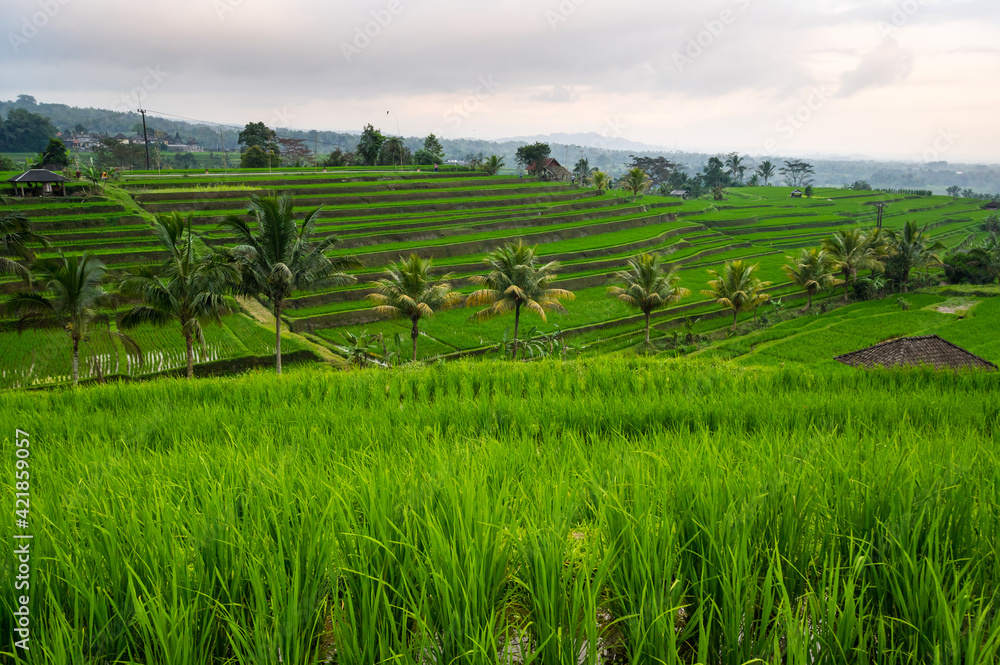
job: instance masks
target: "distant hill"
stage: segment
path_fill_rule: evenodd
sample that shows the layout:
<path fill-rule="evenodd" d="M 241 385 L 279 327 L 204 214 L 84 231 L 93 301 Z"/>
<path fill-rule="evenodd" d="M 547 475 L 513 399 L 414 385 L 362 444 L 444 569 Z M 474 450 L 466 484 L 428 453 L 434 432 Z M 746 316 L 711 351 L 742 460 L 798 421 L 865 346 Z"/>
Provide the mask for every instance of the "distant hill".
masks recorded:
<path fill-rule="evenodd" d="M 471 139 L 440 139 L 448 160 L 463 160 L 478 154 L 503 156 L 508 168 L 515 168 L 514 157 L 518 146 L 539 141 L 550 143 L 553 156 L 570 169 L 581 158 L 586 158 L 590 165 L 617 175 L 623 173 L 631 155 L 664 156 L 678 163 L 691 175 L 699 171 L 714 153 L 679 152 L 621 137 L 607 137 L 595 132 L 520 136 L 495 140 Z M 942 195 L 948 186 L 957 186 L 980 193 L 1000 193 L 1000 165 L 940 163 L 922 164 L 813 155 L 801 157 L 815 165 L 815 185 L 837 187 L 863 180 L 877 188 L 930 190 Z M 79 125 L 90 132 L 132 135 L 143 120 L 138 113 L 38 102 L 29 96 L 20 96 L 16 101 L 0 101 L 0 116 L 4 116 L 13 108 L 22 108 L 49 118 L 60 131 L 71 131 Z M 147 114 L 147 129 L 187 139 L 193 138 L 207 151 L 236 150 L 239 128 L 231 125 L 195 123 Z M 308 147 L 325 156 L 336 149 L 354 150 L 361 129 L 354 131 L 301 130 L 277 127 L 280 138 L 304 139 Z M 406 137 L 403 142 L 414 151 L 422 146 L 423 137 Z M 770 158 L 778 166 L 783 160 L 779 155 Z M 752 159 L 746 159 L 751 168 L 758 164 Z"/>
<path fill-rule="evenodd" d="M 580 133 L 565 133 L 561 132 L 544 135 L 524 136 L 500 139 L 496 139 L 496 143 L 506 143 L 510 142 L 522 144 L 541 142 L 569 146 L 579 146 L 605 150 L 626 151 L 645 151 L 667 152 L 667 148 L 633 141 L 622 137 L 604 136 L 596 132 Z"/>

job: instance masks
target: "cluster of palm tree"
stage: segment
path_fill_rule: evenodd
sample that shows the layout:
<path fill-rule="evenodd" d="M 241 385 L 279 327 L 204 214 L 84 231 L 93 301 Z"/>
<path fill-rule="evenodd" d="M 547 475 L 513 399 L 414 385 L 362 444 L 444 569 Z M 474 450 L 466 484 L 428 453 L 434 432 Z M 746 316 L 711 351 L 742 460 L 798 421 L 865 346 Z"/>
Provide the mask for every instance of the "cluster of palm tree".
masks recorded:
<path fill-rule="evenodd" d="M 119 340 L 141 361 L 141 351 L 133 339 L 112 329 L 113 318 L 101 312 L 131 301 L 132 305 L 117 324 L 124 330 L 146 323 L 158 325 L 177 324 L 187 349 L 187 377 L 193 377 L 195 341 L 204 349 L 203 327 L 230 310 L 225 296 L 232 294 L 260 298 L 269 303 L 275 316 L 276 373 L 281 374 L 281 315 L 285 301 L 294 292 L 355 283 L 355 279 L 342 271 L 358 264 L 352 257 L 326 257 L 337 238 L 316 236 L 315 227 L 320 207 L 310 212 L 299 223 L 294 219 L 292 196 L 253 196 L 246 218 L 231 214 L 221 224 L 232 233 L 235 247 L 211 248 L 192 230 L 192 220 L 176 214 L 156 216 L 153 233 L 168 254 L 163 264 L 128 271 L 122 275 L 112 275 L 100 261 L 86 253 L 78 257 L 68 257 L 59 252 L 57 257 L 31 260 L 28 265 L 0 264 L 5 272 L 26 273 L 26 281 L 36 288 L 13 295 L 5 304 L 8 314 L 18 317 L 19 329 L 38 324 L 59 324 L 66 330 L 73 346 L 72 382 L 79 383 L 79 343 L 97 332 Z M 24 255 L 23 243 L 40 238 L 4 217 L 3 250 Z M 94 327 L 98 322 L 107 323 L 102 330 Z"/>
<path fill-rule="evenodd" d="M 786 275 L 807 294 L 807 308 L 812 307 L 812 297 L 818 293 L 840 285 L 844 285 L 844 301 L 848 299 L 849 288 L 856 284 L 859 270 L 867 270 L 884 285 L 886 276 L 901 290 L 906 290 L 913 271 L 933 267 L 942 261 L 936 252 L 944 248 L 941 243 L 932 241 L 926 234 L 927 227 L 920 228 L 915 221 L 907 221 L 901 229 L 863 231 L 857 228 L 839 230 L 823 240 L 820 248 L 803 248 L 797 255 L 786 257 L 788 262 L 784 267 Z"/>

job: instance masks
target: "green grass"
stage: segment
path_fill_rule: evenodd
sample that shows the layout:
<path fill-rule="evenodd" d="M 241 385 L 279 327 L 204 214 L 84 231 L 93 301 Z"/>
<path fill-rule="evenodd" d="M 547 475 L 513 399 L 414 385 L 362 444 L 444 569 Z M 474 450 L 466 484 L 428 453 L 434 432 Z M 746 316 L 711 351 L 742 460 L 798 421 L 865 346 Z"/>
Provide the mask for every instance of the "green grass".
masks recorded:
<path fill-rule="evenodd" d="M 503 662 L 503 645 L 515 639 L 539 663 L 574 663 L 582 647 L 593 664 L 599 643 L 627 662 L 703 663 L 806 662 L 823 652 L 834 662 L 995 662 L 998 656 L 1000 458 L 995 449 L 997 375 L 916 371 L 860 372 L 844 367 L 737 367 L 706 362 L 604 357 L 595 360 L 533 364 L 494 362 L 340 373 L 308 368 L 277 379 L 264 371 L 237 378 L 110 385 L 43 393 L 0 393 L 0 410 L 13 426 L 0 439 L 5 490 L 14 495 L 15 427 L 30 433 L 31 651 L 22 653 L 29 663 L 117 662 L 202 664 L 324 661 L 337 649 L 338 663 Z M 0 653 L 12 651 L 15 577 L 0 581 Z M 0 524 L 0 536 L 12 543 L 14 520 Z"/>

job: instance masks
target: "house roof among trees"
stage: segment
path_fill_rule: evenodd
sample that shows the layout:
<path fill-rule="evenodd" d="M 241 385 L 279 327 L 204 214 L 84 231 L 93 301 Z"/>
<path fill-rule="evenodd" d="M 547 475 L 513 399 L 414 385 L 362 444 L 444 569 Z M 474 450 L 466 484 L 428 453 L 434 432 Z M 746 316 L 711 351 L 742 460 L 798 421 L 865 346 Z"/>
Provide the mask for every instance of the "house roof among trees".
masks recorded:
<path fill-rule="evenodd" d="M 849 366 L 870 368 L 878 366 L 886 367 L 931 365 L 938 369 L 957 369 L 965 367 L 990 371 L 998 369 L 996 365 L 965 350 L 935 335 L 905 337 L 885 341 L 868 348 L 838 356 L 834 359 Z"/>
<path fill-rule="evenodd" d="M 549 157 L 541 161 L 541 168 L 547 171 L 554 176 L 567 177 L 571 176 L 572 174 L 569 170 L 564 167 L 554 158 Z M 534 172 L 537 168 L 536 163 L 532 162 L 526 169 L 529 172 Z"/>
<path fill-rule="evenodd" d="M 1000 209 L 1000 201 L 993 200 L 987 203 L 984 207 L 984 209 L 989 210 L 996 210 Z"/>
<path fill-rule="evenodd" d="M 670 192 L 670 196 L 688 196 L 690 193 L 690 191 L 685 189 L 675 189 Z"/>
<path fill-rule="evenodd" d="M 36 183 L 53 183 L 70 182 L 71 180 L 64 176 L 45 169 L 31 169 L 23 173 L 9 178 L 8 182 L 25 184 Z"/>

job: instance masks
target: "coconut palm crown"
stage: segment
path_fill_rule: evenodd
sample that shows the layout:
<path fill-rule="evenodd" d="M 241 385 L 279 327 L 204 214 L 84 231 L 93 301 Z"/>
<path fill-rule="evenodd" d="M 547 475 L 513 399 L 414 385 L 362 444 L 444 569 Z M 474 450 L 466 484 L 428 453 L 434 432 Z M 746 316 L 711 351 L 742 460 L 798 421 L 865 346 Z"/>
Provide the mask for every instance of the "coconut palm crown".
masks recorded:
<path fill-rule="evenodd" d="M 537 314 L 545 322 L 545 310 L 566 311 L 559 301 L 576 299 L 569 290 L 548 288 L 555 278 L 559 263 L 553 261 L 541 266 L 536 266 L 535 247 L 526 245 L 520 240 L 515 244 L 509 244 L 488 254 L 484 261 L 490 269 L 489 274 L 471 277 L 471 282 L 483 288 L 468 295 L 467 304 L 473 306 L 490 305 L 471 317 L 477 320 L 488 320 L 512 311 L 515 315 L 512 359 L 516 359 L 521 309 Z"/>
<path fill-rule="evenodd" d="M 817 293 L 833 286 L 839 285 L 840 281 L 835 274 L 835 264 L 825 250 L 814 248 L 802 248 L 797 257 L 789 256 L 785 258 L 790 262 L 783 266 L 786 275 L 797 285 L 807 292 L 807 302 L 806 309 L 811 308 L 811 298 Z"/>
<path fill-rule="evenodd" d="M 739 313 L 759 306 L 762 302 L 762 295 L 763 289 L 772 283 L 768 281 L 762 281 L 754 275 L 759 268 L 759 264 L 750 264 L 742 260 L 734 260 L 725 263 L 721 273 L 713 270 L 708 271 L 711 279 L 708 283 L 709 289 L 703 290 L 702 294 L 709 296 L 719 305 L 724 308 L 732 311 L 733 317 L 731 331 L 735 331 Z"/>
<path fill-rule="evenodd" d="M 392 318 L 408 318 L 411 322 L 412 358 L 415 362 L 417 358 L 417 342 L 419 335 L 419 322 L 421 318 L 433 316 L 436 311 L 453 307 L 462 301 L 462 294 L 452 290 L 451 286 L 446 280 L 450 279 L 450 275 L 444 275 L 438 280 L 433 279 L 430 274 L 433 262 L 429 259 L 421 259 L 415 252 L 406 259 L 390 265 L 386 270 L 388 277 L 377 281 L 374 285 L 375 292 L 367 297 L 375 304 L 374 313 Z"/>
<path fill-rule="evenodd" d="M 285 302 L 294 292 L 353 284 L 357 279 L 341 271 L 359 264 L 351 257 L 327 258 L 326 254 L 338 240 L 333 236 L 315 237 L 315 229 L 321 206 L 307 213 L 297 224 L 293 212 L 293 198 L 289 193 L 284 193 L 279 196 L 263 196 L 251 195 L 247 219 L 232 214 L 223 219 L 221 226 L 232 233 L 237 245 L 228 251 L 237 264 L 241 276 L 236 292 L 252 297 L 263 297 L 269 302 L 275 315 L 276 359 L 276 373 L 281 375 L 281 318 Z"/>
<path fill-rule="evenodd" d="M 670 268 L 664 263 L 660 254 L 644 252 L 628 261 L 629 270 L 615 272 L 614 279 L 624 282 L 625 286 L 608 286 L 608 294 L 629 306 L 642 312 L 645 317 L 645 343 L 649 344 L 650 315 L 653 311 L 673 304 L 691 292 L 687 289 L 678 287 L 679 277 L 675 268 Z"/>
<path fill-rule="evenodd" d="M 224 295 L 239 280 L 239 271 L 221 254 L 212 253 L 192 232 L 192 216 L 183 217 L 177 212 L 170 215 L 158 215 L 153 226 L 154 234 L 168 253 L 166 261 L 157 268 L 142 268 L 127 274 L 119 286 L 120 293 L 141 300 L 141 304 L 132 307 L 121 320 L 121 327 L 127 329 L 146 323 L 165 325 L 171 322 L 178 322 L 186 344 L 187 378 L 194 378 L 194 342 L 205 348 L 203 324 L 221 321 L 221 315 L 230 311 Z"/>
<path fill-rule="evenodd" d="M 73 383 L 79 384 L 79 344 L 94 332 L 120 341 L 126 346 L 126 351 L 142 362 L 141 349 L 129 336 L 106 329 L 93 330 L 93 325 L 100 315 L 100 309 L 113 304 L 113 297 L 103 289 L 102 284 L 107 275 L 104 265 L 94 257 L 86 253 L 78 257 L 66 257 L 60 252 L 58 257 L 38 260 L 33 263 L 32 268 L 44 292 L 26 292 L 13 295 L 6 303 L 6 309 L 11 315 L 19 316 L 18 329 L 22 330 L 29 325 L 57 324 L 62 326 L 69 336 L 72 346 L 72 365 L 71 372 Z"/>

